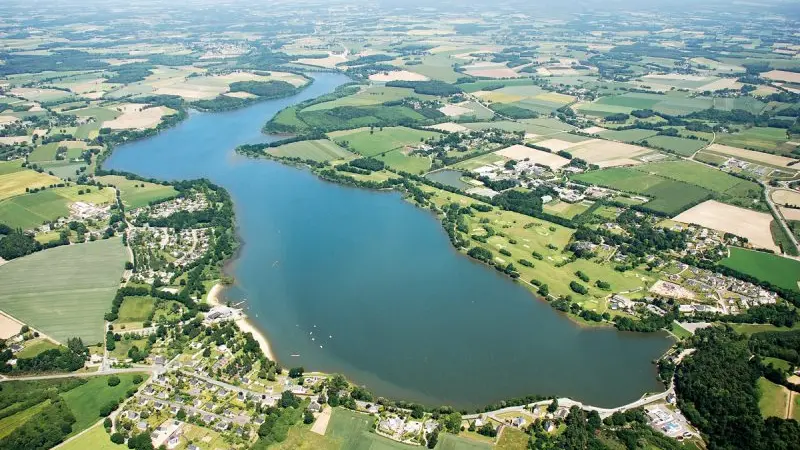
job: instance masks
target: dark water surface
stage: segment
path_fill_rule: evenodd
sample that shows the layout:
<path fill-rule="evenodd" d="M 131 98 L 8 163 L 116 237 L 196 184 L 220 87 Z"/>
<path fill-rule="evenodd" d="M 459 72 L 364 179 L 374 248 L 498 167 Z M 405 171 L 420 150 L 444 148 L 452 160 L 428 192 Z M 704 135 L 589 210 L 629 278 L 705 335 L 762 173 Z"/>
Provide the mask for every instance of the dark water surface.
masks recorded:
<path fill-rule="evenodd" d="M 238 285 L 226 294 L 229 298 L 247 298 L 250 316 L 266 333 L 281 364 L 344 374 L 379 395 L 428 403 L 472 407 L 507 398 L 529 394 L 568 396 L 597 406 L 614 406 L 638 398 L 643 392 L 661 391 L 652 363 L 671 343 L 664 335 L 620 333 L 612 329 L 593 330 L 579 328 L 522 287 L 455 252 L 434 216 L 406 202 L 396 193 L 379 193 L 325 183 L 309 172 L 268 161 L 247 159 L 233 153 L 237 145 L 278 139 L 259 134 L 261 126 L 283 107 L 330 92 L 348 79 L 341 75 L 319 74 L 311 86 L 295 97 L 265 102 L 238 111 L 213 114 L 193 113 L 187 121 L 154 137 L 118 148 L 104 167 L 169 180 L 205 177 L 226 188 L 233 197 L 243 249 L 231 269 Z"/>

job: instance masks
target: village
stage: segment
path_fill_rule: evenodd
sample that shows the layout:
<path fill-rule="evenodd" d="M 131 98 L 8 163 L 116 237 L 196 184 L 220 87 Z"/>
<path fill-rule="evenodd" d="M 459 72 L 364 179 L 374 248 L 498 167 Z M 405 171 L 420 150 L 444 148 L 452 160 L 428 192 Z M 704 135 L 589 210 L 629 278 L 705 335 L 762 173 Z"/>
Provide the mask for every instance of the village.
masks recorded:
<path fill-rule="evenodd" d="M 185 223 L 178 226 L 151 226 L 151 223 L 159 224 L 173 215 L 204 211 L 209 208 L 209 203 L 202 194 L 198 193 L 190 198 L 177 198 L 134 210 L 129 214 L 134 218 L 127 230 L 127 239 L 134 255 L 136 270 L 131 276 L 131 280 L 137 282 L 151 283 L 157 279 L 163 282 L 171 282 L 186 269 L 205 255 L 211 245 L 212 229 L 208 227 L 185 226 Z"/>

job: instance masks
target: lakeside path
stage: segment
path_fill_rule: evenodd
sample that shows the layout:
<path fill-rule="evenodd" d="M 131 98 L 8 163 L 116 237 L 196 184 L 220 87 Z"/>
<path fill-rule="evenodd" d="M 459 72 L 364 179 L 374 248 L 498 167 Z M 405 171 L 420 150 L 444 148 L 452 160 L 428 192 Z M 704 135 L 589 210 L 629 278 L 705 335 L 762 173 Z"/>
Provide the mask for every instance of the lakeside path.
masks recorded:
<path fill-rule="evenodd" d="M 235 320 L 234 322 L 241 331 L 245 333 L 251 333 L 260 346 L 266 357 L 273 361 L 277 361 L 271 349 L 269 342 L 264 334 L 253 325 L 247 317 L 243 315 L 242 318 Z M 207 303 L 213 306 L 218 306 L 222 305 L 220 298 L 220 294 L 223 287 L 221 283 L 216 283 L 210 290 L 206 299 Z"/>

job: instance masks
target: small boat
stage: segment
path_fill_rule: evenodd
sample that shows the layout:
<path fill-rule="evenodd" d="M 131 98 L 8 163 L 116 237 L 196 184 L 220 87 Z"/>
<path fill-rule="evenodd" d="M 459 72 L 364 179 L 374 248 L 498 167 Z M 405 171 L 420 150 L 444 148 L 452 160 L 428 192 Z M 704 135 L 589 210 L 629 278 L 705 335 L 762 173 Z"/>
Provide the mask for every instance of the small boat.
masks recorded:
<path fill-rule="evenodd" d="M 301 355 L 297 354 L 292 354 L 289 356 L 294 357 L 298 357 Z"/>

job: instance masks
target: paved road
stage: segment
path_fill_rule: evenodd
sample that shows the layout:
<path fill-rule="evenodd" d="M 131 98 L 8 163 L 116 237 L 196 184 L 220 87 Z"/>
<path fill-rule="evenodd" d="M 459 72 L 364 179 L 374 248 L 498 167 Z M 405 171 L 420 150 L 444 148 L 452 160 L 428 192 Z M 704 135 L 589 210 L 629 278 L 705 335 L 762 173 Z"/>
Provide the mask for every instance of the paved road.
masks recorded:
<path fill-rule="evenodd" d="M 767 184 L 763 182 L 760 182 L 764 188 L 766 201 L 774 216 L 783 229 L 785 233 L 789 238 L 794 246 L 796 250 L 800 250 L 800 245 L 786 222 L 784 217 L 771 198 L 771 194 L 773 189 Z"/>
<path fill-rule="evenodd" d="M 263 395 L 271 395 L 264 392 L 260 392 L 254 391 L 236 386 L 188 371 L 180 370 L 180 373 L 186 376 L 196 378 L 202 381 L 207 382 L 230 391 L 236 392 L 240 392 L 244 393 L 248 395 L 255 396 L 259 397 Z"/>

